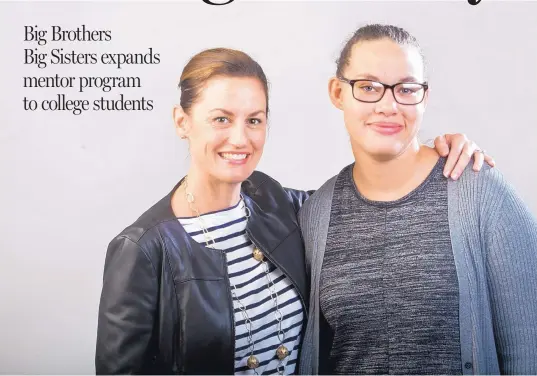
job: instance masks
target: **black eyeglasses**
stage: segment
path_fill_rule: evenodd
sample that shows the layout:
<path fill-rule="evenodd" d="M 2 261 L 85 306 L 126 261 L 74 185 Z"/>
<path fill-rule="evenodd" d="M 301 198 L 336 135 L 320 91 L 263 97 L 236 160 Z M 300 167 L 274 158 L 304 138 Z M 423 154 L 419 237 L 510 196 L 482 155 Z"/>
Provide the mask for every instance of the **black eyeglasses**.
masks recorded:
<path fill-rule="evenodd" d="M 391 89 L 396 102 L 403 105 L 415 105 L 422 102 L 428 89 L 428 83 L 413 83 L 415 82 L 398 83 L 393 85 L 389 85 L 379 82 L 365 79 L 349 80 L 339 76 L 338 79 L 351 85 L 353 96 L 357 101 L 368 103 L 374 103 L 380 101 L 383 97 L 387 89 Z"/>

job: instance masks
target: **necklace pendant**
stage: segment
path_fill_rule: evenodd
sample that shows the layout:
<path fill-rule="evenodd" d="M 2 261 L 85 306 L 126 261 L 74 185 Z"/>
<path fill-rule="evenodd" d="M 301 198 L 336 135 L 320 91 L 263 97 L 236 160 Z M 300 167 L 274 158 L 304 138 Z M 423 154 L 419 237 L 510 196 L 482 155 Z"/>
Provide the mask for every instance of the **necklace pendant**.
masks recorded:
<path fill-rule="evenodd" d="M 252 254 L 253 254 L 254 259 L 257 261 L 262 261 L 264 259 L 264 255 L 263 254 L 259 249 L 260 248 L 255 247 Z"/>
<path fill-rule="evenodd" d="M 187 202 L 190 204 L 194 203 L 194 197 L 192 193 L 186 192 L 185 194 Z"/>
<path fill-rule="evenodd" d="M 289 351 L 288 350 L 284 345 L 281 345 L 277 348 L 276 353 L 276 354 L 279 360 L 283 360 L 284 359 L 289 355 Z"/>
<path fill-rule="evenodd" d="M 247 360 L 247 364 L 248 368 L 253 369 L 258 368 L 259 366 L 259 360 L 253 355 L 251 355 Z"/>

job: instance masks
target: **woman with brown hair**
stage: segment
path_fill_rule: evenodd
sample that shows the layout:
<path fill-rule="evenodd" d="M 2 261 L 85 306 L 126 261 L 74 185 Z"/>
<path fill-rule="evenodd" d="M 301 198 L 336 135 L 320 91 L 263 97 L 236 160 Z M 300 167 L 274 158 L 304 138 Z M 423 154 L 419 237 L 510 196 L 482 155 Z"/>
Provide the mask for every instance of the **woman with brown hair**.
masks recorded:
<path fill-rule="evenodd" d="M 187 175 L 161 200 L 112 240 L 107 251 L 99 312 L 96 357 L 97 374 L 139 373 L 148 374 L 295 374 L 307 307 L 308 287 L 305 270 L 304 250 L 296 214 L 310 193 L 285 188 L 268 176 L 255 170 L 263 151 L 267 129 L 268 103 L 268 86 L 264 72 L 258 64 L 243 52 L 226 49 L 213 49 L 201 52 L 192 58 L 183 70 L 180 83 L 181 98 L 173 113 L 177 134 L 189 142 L 191 161 Z M 461 140 L 452 148 L 458 158 L 462 146 L 475 147 L 473 143 Z"/>

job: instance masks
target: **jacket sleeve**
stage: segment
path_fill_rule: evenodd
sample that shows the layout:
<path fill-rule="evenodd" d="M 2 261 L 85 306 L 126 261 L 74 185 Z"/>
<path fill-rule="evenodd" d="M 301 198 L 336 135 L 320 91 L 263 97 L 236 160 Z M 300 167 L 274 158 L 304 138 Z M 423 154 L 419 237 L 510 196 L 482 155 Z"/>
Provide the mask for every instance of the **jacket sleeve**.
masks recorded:
<path fill-rule="evenodd" d="M 295 209 L 295 211 L 297 214 L 304 203 L 315 191 L 316 190 L 311 190 L 305 191 L 288 188 L 284 188 L 284 189 Z"/>
<path fill-rule="evenodd" d="M 155 270 L 148 256 L 138 244 L 124 236 L 119 236 L 112 241 L 108 248 L 105 261 L 102 290 L 98 314 L 98 324 L 95 363 L 97 374 L 134 374 L 143 372 L 141 368 L 149 355 L 147 351 L 151 338 L 158 295 L 158 284 Z"/>
<path fill-rule="evenodd" d="M 502 177 L 498 177 L 499 191 L 503 199 L 486 238 L 487 244 L 487 275 L 492 308 L 493 326 L 501 374 L 537 374 L 537 221 L 528 208 L 517 195 L 514 189 L 506 183 Z"/>

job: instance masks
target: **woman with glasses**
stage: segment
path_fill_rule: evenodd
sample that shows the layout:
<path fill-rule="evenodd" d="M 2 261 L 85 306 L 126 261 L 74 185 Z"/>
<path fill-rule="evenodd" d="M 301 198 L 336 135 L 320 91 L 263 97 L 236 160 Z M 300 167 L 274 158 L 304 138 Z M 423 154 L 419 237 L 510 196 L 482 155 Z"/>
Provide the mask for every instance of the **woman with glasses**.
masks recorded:
<path fill-rule="evenodd" d="M 513 189 L 496 169 L 487 168 L 477 175 L 467 167 L 457 181 L 446 179 L 442 172 L 447 160 L 419 143 L 417 136 L 428 100 L 428 88 L 423 57 L 417 41 L 406 30 L 390 25 L 368 25 L 357 30 L 341 52 L 335 77 L 330 81 L 329 92 L 332 103 L 343 112 L 355 160 L 323 185 L 302 207 L 299 219 L 305 242 L 307 266 L 311 281 L 309 318 L 301 355 L 300 372 L 311 374 L 537 374 L 537 221 Z"/>

